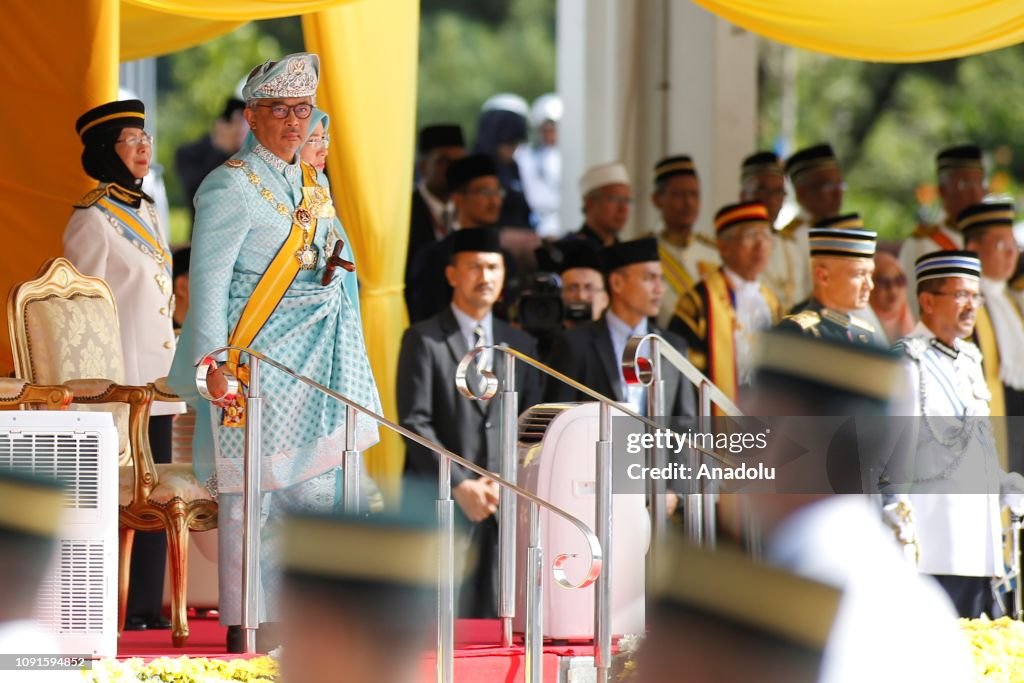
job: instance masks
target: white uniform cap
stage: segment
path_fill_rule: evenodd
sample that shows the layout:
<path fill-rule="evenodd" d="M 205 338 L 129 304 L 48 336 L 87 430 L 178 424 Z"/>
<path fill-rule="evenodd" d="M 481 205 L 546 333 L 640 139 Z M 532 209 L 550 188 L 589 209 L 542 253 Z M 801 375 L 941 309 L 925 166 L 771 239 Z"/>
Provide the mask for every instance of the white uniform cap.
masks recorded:
<path fill-rule="evenodd" d="M 564 108 L 562 100 L 558 94 L 554 93 L 548 93 L 537 98 L 534 102 L 531 109 L 531 121 L 534 127 L 539 127 L 547 121 L 558 123 L 562 117 Z"/>
<path fill-rule="evenodd" d="M 525 118 L 529 118 L 529 106 L 526 100 L 518 95 L 510 93 L 501 93 L 493 96 L 486 100 L 482 106 L 481 112 L 494 110 L 507 111 L 521 115 Z"/>
<path fill-rule="evenodd" d="M 609 185 L 618 184 L 630 185 L 629 176 L 624 166 L 617 162 L 610 162 L 590 167 L 581 177 L 579 181 L 579 188 L 581 196 L 585 196 L 595 190 Z"/>

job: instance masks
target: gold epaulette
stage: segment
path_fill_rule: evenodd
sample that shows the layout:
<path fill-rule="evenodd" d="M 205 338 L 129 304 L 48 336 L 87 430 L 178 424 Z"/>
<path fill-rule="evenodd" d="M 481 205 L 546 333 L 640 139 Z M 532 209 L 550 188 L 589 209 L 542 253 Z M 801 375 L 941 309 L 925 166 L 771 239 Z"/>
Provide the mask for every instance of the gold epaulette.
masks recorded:
<path fill-rule="evenodd" d="M 874 334 L 876 330 L 872 324 L 864 320 L 850 314 L 849 321 L 850 326 L 856 326 L 870 332 Z"/>
<path fill-rule="evenodd" d="M 911 235 L 911 238 L 924 239 L 929 238 L 939 230 L 941 227 L 937 224 L 933 224 L 919 223 Z"/>
<path fill-rule="evenodd" d="M 795 218 L 788 224 L 778 231 L 779 236 L 785 239 L 791 240 L 796 238 L 794 236 L 796 230 L 804 225 L 803 219 L 799 217 Z"/>
<path fill-rule="evenodd" d="M 717 241 L 706 235 L 698 232 L 694 235 L 694 239 L 700 242 L 709 248 L 714 249 L 717 253 L 718 249 Z"/>
<path fill-rule="evenodd" d="M 74 208 L 88 208 L 94 205 L 101 198 L 107 194 L 106 188 L 104 185 L 93 189 L 86 193 L 78 202 L 74 204 Z"/>
<path fill-rule="evenodd" d="M 810 310 L 805 310 L 798 313 L 789 315 L 783 317 L 783 321 L 790 321 L 798 325 L 804 331 L 814 328 L 820 324 L 821 318 L 817 311 Z"/>

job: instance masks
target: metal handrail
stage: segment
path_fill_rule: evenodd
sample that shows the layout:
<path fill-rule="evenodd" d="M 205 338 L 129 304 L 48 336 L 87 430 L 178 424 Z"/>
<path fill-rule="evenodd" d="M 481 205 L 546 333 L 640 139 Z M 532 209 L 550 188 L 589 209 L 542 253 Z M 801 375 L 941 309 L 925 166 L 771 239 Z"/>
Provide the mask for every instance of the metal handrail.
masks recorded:
<path fill-rule="evenodd" d="M 501 487 L 562 518 L 577 528 L 587 541 L 590 558 L 589 570 L 577 584 L 569 580 L 565 571 L 565 563 L 576 555 L 559 553 L 552 561 L 552 574 L 559 585 L 569 589 L 581 589 L 593 584 L 601 574 L 605 553 L 596 535 L 582 521 L 560 508 L 482 467 L 363 406 L 344 395 L 292 370 L 279 362 L 245 346 L 225 345 L 208 352 L 197 364 L 196 382 L 201 394 L 210 401 L 214 400 L 206 390 L 206 374 L 211 367 L 216 367 L 215 356 L 233 350 L 246 354 L 258 362 L 250 362 L 250 389 L 255 389 L 256 396 L 249 399 L 250 418 L 247 422 L 246 451 L 252 446 L 259 450 L 258 439 L 250 443 L 250 431 L 256 432 L 261 398 L 258 394 L 259 380 L 259 362 L 264 362 L 295 379 L 346 405 L 346 456 L 355 448 L 354 429 L 355 413 L 362 413 L 389 429 L 443 457 L 439 469 L 440 490 L 446 501 L 439 500 L 438 512 L 442 514 L 442 502 L 448 503 L 445 516 L 448 530 L 452 529 L 450 478 L 450 467 L 453 462 L 493 481 Z M 247 457 L 245 484 L 243 492 L 245 520 L 243 538 L 244 555 L 243 560 L 247 567 L 243 569 L 243 627 L 246 631 L 246 650 L 254 649 L 254 632 L 258 619 L 258 592 L 252 589 L 258 580 L 258 551 L 252 552 L 253 544 L 258 548 L 259 536 L 256 526 L 259 515 L 259 495 L 250 495 L 250 488 L 260 491 L 259 478 L 261 468 L 251 464 Z M 453 552 L 452 534 L 450 530 L 442 551 L 441 566 L 447 569 L 439 579 L 439 591 L 449 604 L 447 623 L 438 625 L 437 675 L 439 681 L 451 682 L 454 638 L 451 599 L 454 591 Z M 535 506 L 531 511 L 531 522 L 539 523 Z M 237 380 L 224 368 L 225 374 L 237 388 Z M 350 484 L 355 477 L 346 472 L 346 483 Z M 443 601 L 439 599 L 439 611 L 444 610 Z M 531 528 L 531 537 L 537 536 L 536 530 Z M 351 489 L 347 485 L 345 493 L 350 495 Z"/>
<path fill-rule="evenodd" d="M 648 386 L 653 380 L 653 360 L 640 356 L 640 348 L 646 342 L 656 342 L 650 346 L 658 351 L 661 357 L 667 360 L 692 384 L 697 387 L 707 386 L 708 398 L 721 409 L 726 416 L 735 417 L 742 417 L 743 413 L 726 394 L 695 366 L 667 340 L 656 334 L 630 337 L 623 352 L 623 369 L 627 380 Z"/>
<path fill-rule="evenodd" d="M 652 333 L 630 337 L 623 352 L 623 373 L 629 382 L 648 386 L 651 409 L 658 416 L 664 411 L 661 375 L 661 360 L 666 359 L 688 381 L 698 389 L 698 402 L 697 411 L 700 429 L 708 429 L 713 405 L 717 406 L 724 417 L 743 417 L 742 413 L 732 400 L 668 341 L 659 335 Z M 683 497 L 684 520 L 689 541 L 699 545 L 714 546 L 716 541 L 716 493 L 714 483 L 691 479 L 689 483 L 690 489 Z M 657 494 L 664 485 L 663 481 L 652 479 L 648 482 L 652 499 L 649 509 L 652 529 L 651 559 L 657 554 L 659 541 L 664 538 L 665 520 L 664 500 Z M 702 449 L 692 449 L 690 467 L 696 472 L 702 455 L 708 454 Z M 652 453 L 655 468 L 666 464 L 663 450 L 656 448 Z M 650 351 L 650 357 L 641 356 L 640 351 L 646 342 Z"/>
<path fill-rule="evenodd" d="M 456 387 L 463 396 L 472 400 L 489 400 L 497 394 L 500 382 L 492 370 L 477 368 L 477 372 L 484 380 L 484 385 L 476 391 L 468 384 L 468 373 L 477 356 L 488 351 L 499 351 L 512 358 L 512 362 L 506 363 L 506 383 L 512 382 L 514 395 L 514 362 L 518 360 L 588 396 L 600 404 L 597 450 L 597 483 L 595 516 L 598 537 L 606 558 L 596 585 L 595 614 L 595 662 L 598 683 L 610 680 L 611 641 L 611 623 L 610 619 L 612 560 L 612 507 L 611 488 L 612 468 L 611 437 L 611 408 L 615 409 L 651 428 L 660 429 L 663 425 L 588 387 L 522 352 L 503 345 L 484 345 L 470 349 L 460 361 L 456 371 Z M 507 565 L 514 553 L 515 539 L 502 537 L 500 546 L 512 549 L 502 553 L 501 572 L 503 586 L 505 577 L 513 574 L 514 568 Z M 727 465 L 734 465 L 731 458 L 700 447 L 692 449 Z M 664 515 L 664 500 L 655 495 L 650 507 Z M 509 624 L 515 609 L 501 614 L 502 620 Z M 515 455 L 503 453 L 503 466 Z M 676 356 L 669 361 L 686 360 L 672 349 Z M 634 351 L 633 362 L 642 367 L 643 362 L 637 363 L 638 353 Z M 535 610 L 537 605 L 527 604 L 529 623 L 530 610 Z M 648 373 L 645 377 L 649 384 L 654 378 Z M 623 355 L 623 367 L 627 365 L 627 355 Z M 692 371 L 703 377 L 691 364 Z M 657 372 L 660 366 L 656 365 L 652 368 Z M 506 602 L 503 589 L 503 607 Z"/>

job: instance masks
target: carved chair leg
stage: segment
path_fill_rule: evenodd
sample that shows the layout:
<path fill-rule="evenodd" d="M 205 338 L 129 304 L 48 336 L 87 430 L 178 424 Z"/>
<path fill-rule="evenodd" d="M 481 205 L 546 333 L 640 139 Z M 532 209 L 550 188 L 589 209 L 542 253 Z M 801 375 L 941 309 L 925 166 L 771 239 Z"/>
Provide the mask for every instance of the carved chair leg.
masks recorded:
<path fill-rule="evenodd" d="M 119 569 L 118 592 L 118 637 L 122 634 L 125 626 L 127 605 L 128 600 L 131 557 L 135 534 L 135 530 L 122 525 L 119 529 L 119 546 L 118 565 Z"/>
<path fill-rule="evenodd" d="M 176 502 L 168 509 L 167 528 L 168 551 L 170 570 L 172 633 L 173 646 L 177 648 L 184 647 L 188 639 L 189 631 L 187 616 L 187 578 L 189 531 L 185 505 Z"/>

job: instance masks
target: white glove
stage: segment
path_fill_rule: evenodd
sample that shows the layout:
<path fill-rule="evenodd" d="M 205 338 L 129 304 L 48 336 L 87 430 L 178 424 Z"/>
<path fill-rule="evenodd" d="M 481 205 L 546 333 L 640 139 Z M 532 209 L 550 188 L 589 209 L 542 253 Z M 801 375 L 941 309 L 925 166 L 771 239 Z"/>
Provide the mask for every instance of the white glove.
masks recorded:
<path fill-rule="evenodd" d="M 887 504 L 882 508 L 883 520 L 894 532 L 896 540 L 902 547 L 905 556 L 915 567 L 920 559 L 920 549 L 916 531 L 913 509 L 908 500 L 902 498 L 894 502 Z"/>
<path fill-rule="evenodd" d="M 1024 517 L 1024 493 L 1005 493 L 1002 497 L 1003 504 L 1009 508 L 1013 516 L 1018 517 Z"/>

